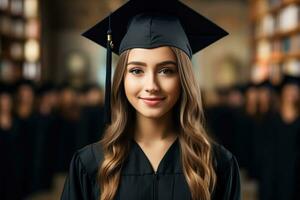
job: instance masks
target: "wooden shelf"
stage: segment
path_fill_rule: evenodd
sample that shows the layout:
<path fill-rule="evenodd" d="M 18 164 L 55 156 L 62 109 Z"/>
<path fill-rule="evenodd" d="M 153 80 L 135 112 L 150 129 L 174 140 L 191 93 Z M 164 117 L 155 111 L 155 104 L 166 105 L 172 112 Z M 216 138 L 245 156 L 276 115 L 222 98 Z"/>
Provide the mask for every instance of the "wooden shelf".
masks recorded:
<path fill-rule="evenodd" d="M 279 11 L 288 6 L 294 4 L 300 4 L 300 0 L 287 0 L 289 1 L 284 1 L 279 5 L 271 7 L 270 9 L 266 11 L 250 17 L 251 20 L 256 21 L 257 21 L 263 17 L 268 14 L 276 15 Z"/>
<path fill-rule="evenodd" d="M 0 31 L 0 37 L 1 47 L 0 61 L 6 61 L 10 63 L 14 66 L 20 69 L 22 72 L 24 65 L 27 61 L 25 57 L 25 47 L 27 40 L 32 39 L 37 40 L 39 43 L 41 34 L 40 29 L 40 24 L 41 22 L 40 17 L 37 13 L 37 16 L 30 18 L 26 17 L 24 11 L 24 6 L 19 13 L 13 13 L 10 8 L 0 10 L 0 18 L 5 18 L 7 19 L 6 23 L 9 23 L 9 26 L 12 26 L 12 31 L 6 32 Z M 38 33 L 34 35 L 30 36 L 26 35 L 25 29 L 27 25 L 31 19 L 36 19 L 38 24 Z M 19 34 L 15 34 L 14 30 L 18 32 L 21 28 L 25 30 L 20 30 Z M 19 52 L 11 52 L 15 50 Z M 10 2 L 13 0 L 7 0 Z M 17 44 L 19 46 L 13 46 Z M 5 76 L 4 74 L 0 76 Z M 19 1 L 25 1 L 21 0 Z M 17 2 L 20 3 L 22 2 Z M 37 27 L 32 27 L 35 28 Z"/>
<path fill-rule="evenodd" d="M 274 40 L 279 39 L 300 33 L 300 26 L 297 27 L 292 29 L 288 31 L 284 31 L 275 33 L 272 35 L 267 35 L 256 37 L 255 39 L 256 43 L 257 41 L 266 39 L 267 40 Z"/>
<path fill-rule="evenodd" d="M 263 59 L 260 59 L 256 58 L 255 61 L 255 63 L 264 63 L 268 64 L 281 63 L 287 60 L 292 59 L 299 59 L 300 61 L 300 52 L 295 52 L 297 53 L 285 53 L 287 54 L 281 53 L 277 53 L 273 55 L 270 58 L 266 59 L 261 60 Z"/>

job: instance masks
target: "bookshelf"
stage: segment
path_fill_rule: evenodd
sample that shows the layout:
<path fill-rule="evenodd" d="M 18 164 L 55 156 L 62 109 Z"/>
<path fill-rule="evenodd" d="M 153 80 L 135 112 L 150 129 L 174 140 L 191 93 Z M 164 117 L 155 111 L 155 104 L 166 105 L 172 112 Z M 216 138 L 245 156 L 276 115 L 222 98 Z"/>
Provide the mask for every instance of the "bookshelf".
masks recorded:
<path fill-rule="evenodd" d="M 39 4 L 39 0 L 0 0 L 0 80 L 9 81 L 15 81 L 21 78 L 27 78 L 35 80 L 38 80 L 40 75 L 40 23 Z"/>
<path fill-rule="evenodd" d="M 256 83 L 269 78 L 275 84 L 279 82 L 283 74 L 288 74 L 298 76 L 300 76 L 300 0 L 250 0 L 250 12 L 251 30 L 252 64 L 254 73 L 253 78 Z"/>

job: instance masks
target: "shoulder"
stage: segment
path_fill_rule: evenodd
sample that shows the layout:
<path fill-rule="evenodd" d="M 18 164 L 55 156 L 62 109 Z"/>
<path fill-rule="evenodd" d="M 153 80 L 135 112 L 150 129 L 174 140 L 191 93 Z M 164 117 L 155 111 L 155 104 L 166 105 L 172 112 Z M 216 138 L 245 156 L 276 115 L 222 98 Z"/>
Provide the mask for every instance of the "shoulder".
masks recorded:
<path fill-rule="evenodd" d="M 61 196 L 61 200 L 70 200 L 70 199 L 74 200 L 85 199 L 85 200 L 90 199 L 98 199 L 99 193 L 99 189 L 96 176 L 97 178 L 98 165 L 102 158 L 102 153 L 100 145 L 101 144 L 95 143 L 88 145 L 81 149 L 76 152 L 73 156 L 70 166 L 68 175 L 65 181 L 64 188 Z"/>
<path fill-rule="evenodd" d="M 74 154 L 73 159 L 74 162 L 79 164 L 83 166 L 82 167 L 90 177 L 95 177 L 97 173 L 99 164 L 103 159 L 103 153 L 102 148 L 100 143 L 92 143 L 80 149 Z"/>
<path fill-rule="evenodd" d="M 214 193 L 214 197 L 216 197 L 212 199 L 226 199 L 239 200 L 241 199 L 240 178 L 239 171 L 239 167 L 235 157 L 231 152 L 221 145 L 217 144 L 213 144 L 213 161 L 217 179 L 216 187 Z"/>
<path fill-rule="evenodd" d="M 227 166 L 231 163 L 233 159 L 235 159 L 234 155 L 228 150 L 223 146 L 217 143 L 214 143 L 213 146 L 212 150 L 213 154 L 213 161 L 216 168 L 218 169 L 222 167 Z"/>

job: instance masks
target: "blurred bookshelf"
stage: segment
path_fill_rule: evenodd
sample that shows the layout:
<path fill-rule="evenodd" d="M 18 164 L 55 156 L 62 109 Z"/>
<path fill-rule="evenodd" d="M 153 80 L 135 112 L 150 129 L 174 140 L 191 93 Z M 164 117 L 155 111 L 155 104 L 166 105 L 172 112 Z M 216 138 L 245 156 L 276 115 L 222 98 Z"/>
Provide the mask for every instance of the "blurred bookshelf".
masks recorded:
<path fill-rule="evenodd" d="M 251 40 L 252 52 L 253 80 L 257 82 L 268 78 L 276 84 L 280 81 L 282 74 L 288 74 L 296 76 L 300 76 L 300 4 L 300 0 L 250 0 L 250 16 L 252 36 Z"/>
<path fill-rule="evenodd" d="M 39 2 L 38 0 L 0 0 L 0 72 L 0 79 L 6 81 L 13 81 L 22 78 L 27 78 L 35 80 L 39 79 L 41 70 L 40 61 L 40 25 Z"/>

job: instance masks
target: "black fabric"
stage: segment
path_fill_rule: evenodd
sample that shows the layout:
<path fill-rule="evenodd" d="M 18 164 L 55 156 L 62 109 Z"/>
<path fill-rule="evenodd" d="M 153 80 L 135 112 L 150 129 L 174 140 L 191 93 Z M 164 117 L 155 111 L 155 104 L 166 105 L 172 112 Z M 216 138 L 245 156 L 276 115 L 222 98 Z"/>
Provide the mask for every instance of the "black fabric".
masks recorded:
<path fill-rule="evenodd" d="M 56 160 L 57 160 L 55 168 L 55 172 L 61 173 L 62 172 L 67 172 L 69 167 L 69 164 L 72 158 L 72 156 L 77 149 L 81 148 L 86 145 L 87 145 L 87 140 L 88 135 L 85 129 L 84 120 L 80 118 L 72 119 L 66 118 L 65 116 L 59 115 L 58 116 L 55 121 L 55 127 L 57 139 L 56 152 Z"/>
<path fill-rule="evenodd" d="M 191 58 L 192 55 L 228 34 L 227 32 L 209 20 L 182 3 L 176 0 L 166 0 L 162 1 L 154 0 L 131 0 L 125 4 L 110 15 L 112 35 L 112 40 L 114 45 L 113 52 L 119 55 L 121 53 L 126 49 L 135 48 L 153 48 L 161 46 L 174 46 L 182 50 Z M 109 17 L 107 17 L 101 21 L 84 33 L 82 34 L 89 39 L 106 48 L 107 42 L 107 32 L 109 25 Z"/>
<path fill-rule="evenodd" d="M 84 127 L 85 133 L 87 137 L 87 142 L 84 146 L 88 144 L 90 144 L 99 141 L 102 136 L 104 129 L 104 110 L 103 106 L 98 105 L 96 106 L 87 106 L 83 108 L 82 115 L 82 122 Z"/>
<path fill-rule="evenodd" d="M 34 163 L 35 165 L 34 156 L 35 143 L 36 131 L 36 117 L 37 117 L 36 113 L 33 113 L 26 117 L 27 118 L 16 117 L 16 122 L 19 130 L 17 135 L 16 142 L 16 146 L 18 153 L 17 157 L 15 158 L 19 161 L 18 169 L 20 173 L 19 180 L 20 178 L 20 183 L 22 186 L 22 197 L 26 197 L 31 194 L 34 190 L 33 186 L 34 168 L 35 170 Z"/>
<path fill-rule="evenodd" d="M 22 189 L 23 185 L 21 185 L 21 179 L 22 175 L 20 169 L 20 164 L 22 164 L 18 158 L 20 156 L 16 145 L 18 133 L 18 127 L 15 120 L 13 120 L 12 125 L 9 129 L 0 128 L 0 155 L 1 159 L 0 172 L 0 200 L 17 200 L 22 199 Z"/>
<path fill-rule="evenodd" d="M 299 199 L 300 194 L 299 189 L 296 184 L 297 182 L 297 177 L 299 177 L 299 165 L 300 137 L 300 118 L 298 117 L 293 121 L 288 123 L 284 121 L 279 113 L 273 116 L 270 126 L 272 129 L 272 133 L 273 141 L 271 154 L 268 157 L 272 156 L 272 163 L 269 167 L 268 170 L 272 172 L 271 181 L 270 179 L 269 184 L 273 187 L 269 190 L 271 191 L 270 200 L 286 200 L 284 199 L 294 200 Z"/>
<path fill-rule="evenodd" d="M 208 109 L 206 109 L 205 113 L 207 121 L 207 127 L 209 131 L 209 132 L 219 144 L 221 144 L 232 153 L 234 150 L 234 145 L 235 125 L 235 121 L 233 110 L 229 106 L 225 105 L 217 105 L 219 106 L 212 107 Z"/>
<path fill-rule="evenodd" d="M 55 134 L 54 126 L 56 115 L 52 114 L 45 115 L 38 113 L 36 119 L 36 134 L 34 148 L 34 167 L 33 182 L 33 186 L 35 191 L 42 190 L 46 190 L 51 188 L 52 181 L 54 170 L 55 156 L 54 152 L 57 147 L 57 138 Z"/>
<path fill-rule="evenodd" d="M 245 169 L 249 173 L 251 170 L 251 163 L 253 162 L 253 158 L 251 152 L 252 145 L 253 140 L 252 140 L 254 128 L 255 123 L 253 117 L 248 115 L 243 109 L 236 109 L 234 113 L 234 128 L 233 147 L 234 151 L 232 152 L 236 157 L 240 167 L 241 168 Z"/>
<path fill-rule="evenodd" d="M 154 173 L 153 169 L 148 159 L 138 144 L 132 140 L 129 154 L 126 159 L 121 172 L 121 177 L 120 184 L 115 197 L 116 200 L 130 199 L 131 200 L 150 200 L 154 199 L 169 200 L 180 200 L 191 199 L 189 189 L 183 173 L 180 158 L 180 147 L 178 138 L 168 150 L 162 159 L 158 167 L 157 173 Z M 99 198 L 99 189 L 96 178 L 98 166 L 102 159 L 103 155 L 99 143 L 94 143 L 75 153 L 71 162 L 69 174 L 67 177 L 61 199 L 64 200 L 95 200 Z M 214 156 L 214 165 L 217 176 L 217 185 L 212 197 L 213 200 L 236 200 L 241 199 L 240 195 L 240 183 L 238 165 L 234 156 L 222 146 L 216 145 L 213 152 Z"/>

